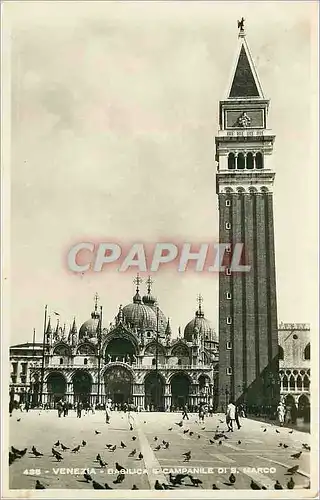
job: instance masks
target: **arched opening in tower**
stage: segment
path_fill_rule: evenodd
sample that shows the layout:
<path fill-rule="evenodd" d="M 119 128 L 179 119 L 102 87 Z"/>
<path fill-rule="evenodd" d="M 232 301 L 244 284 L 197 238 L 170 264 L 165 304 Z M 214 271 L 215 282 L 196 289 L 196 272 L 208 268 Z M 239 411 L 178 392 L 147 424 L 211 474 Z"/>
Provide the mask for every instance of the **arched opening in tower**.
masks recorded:
<path fill-rule="evenodd" d="M 246 168 L 249 169 L 253 169 L 254 167 L 254 160 L 253 155 L 250 151 L 248 154 L 247 152 L 246 161 Z"/>
<path fill-rule="evenodd" d="M 153 373 L 149 373 L 145 378 L 144 387 L 145 385 L 145 402 L 146 408 L 156 411 L 162 411 L 165 409 L 164 400 L 164 390 L 165 384 L 163 378 L 159 374 Z"/>
<path fill-rule="evenodd" d="M 244 169 L 245 167 L 245 157 L 243 153 L 239 153 L 237 157 L 237 169 Z"/>
<path fill-rule="evenodd" d="M 228 158 L 228 169 L 231 170 L 235 169 L 235 157 L 234 153 L 229 153 Z"/>
<path fill-rule="evenodd" d="M 90 374 L 84 371 L 79 370 L 75 373 L 72 380 L 73 384 L 74 400 L 75 404 L 79 401 L 85 405 L 90 404 L 90 399 L 92 388 L 92 380 Z"/>
<path fill-rule="evenodd" d="M 263 156 L 261 152 L 257 152 L 255 159 L 255 164 L 257 165 L 255 165 L 257 169 L 263 169 L 264 166 L 263 161 Z"/>
<path fill-rule="evenodd" d="M 171 379 L 172 406 L 178 409 L 182 409 L 185 404 L 188 404 L 189 393 L 190 389 L 190 380 L 188 376 L 184 374 L 175 374 Z"/>

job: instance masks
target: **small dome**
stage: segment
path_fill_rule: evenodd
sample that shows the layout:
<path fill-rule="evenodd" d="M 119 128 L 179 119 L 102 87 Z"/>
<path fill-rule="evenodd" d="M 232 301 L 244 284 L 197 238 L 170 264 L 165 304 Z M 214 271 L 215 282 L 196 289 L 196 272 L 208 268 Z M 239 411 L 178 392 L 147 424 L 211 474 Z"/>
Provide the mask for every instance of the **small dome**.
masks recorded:
<path fill-rule="evenodd" d="M 195 316 L 187 325 L 184 330 L 184 339 L 188 342 L 192 342 L 196 327 L 201 337 L 209 336 L 207 337 L 211 338 L 214 342 L 218 342 L 217 335 L 212 325 L 211 321 L 210 321 L 204 317 L 203 313 L 199 313 L 199 311 L 197 311 Z"/>
<path fill-rule="evenodd" d="M 85 338 L 89 338 L 96 337 L 99 323 L 99 318 L 95 317 L 92 317 L 81 325 L 79 332 L 79 341 Z"/>

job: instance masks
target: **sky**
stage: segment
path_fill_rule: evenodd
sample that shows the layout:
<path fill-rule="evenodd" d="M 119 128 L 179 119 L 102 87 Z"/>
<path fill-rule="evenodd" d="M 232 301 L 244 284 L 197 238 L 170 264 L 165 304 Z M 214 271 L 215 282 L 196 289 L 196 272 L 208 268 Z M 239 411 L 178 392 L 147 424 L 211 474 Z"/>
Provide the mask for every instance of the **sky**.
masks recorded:
<path fill-rule="evenodd" d="M 68 327 L 75 315 L 78 327 L 91 316 L 95 291 L 104 309 L 105 326 L 114 319 L 119 307 L 131 302 L 134 292 L 133 273 L 105 272 L 82 276 L 70 273 L 65 266 L 65 254 L 76 241 L 156 242 L 161 241 L 218 241 L 218 212 L 215 185 L 214 137 L 218 129 L 219 100 L 225 98 L 237 45 L 237 19 L 245 17 L 247 39 L 265 96 L 270 99 L 269 125 L 276 135 L 273 163 L 276 173 L 274 195 L 278 312 L 278 321 L 317 324 L 317 264 L 318 166 L 315 159 L 314 95 L 315 55 L 312 51 L 312 37 L 317 17 L 315 2 L 282 2 L 26 2 L 5 4 L 4 19 L 11 27 L 11 207 L 10 232 L 11 344 L 32 341 L 33 327 L 38 341 L 42 338 L 44 304 L 48 304 L 49 314 L 57 310 Z M 205 316 L 218 328 L 218 275 L 202 273 L 179 273 L 171 269 L 154 274 L 153 292 L 166 316 L 170 317 L 173 335 L 195 316 L 197 294 L 202 293 Z"/>

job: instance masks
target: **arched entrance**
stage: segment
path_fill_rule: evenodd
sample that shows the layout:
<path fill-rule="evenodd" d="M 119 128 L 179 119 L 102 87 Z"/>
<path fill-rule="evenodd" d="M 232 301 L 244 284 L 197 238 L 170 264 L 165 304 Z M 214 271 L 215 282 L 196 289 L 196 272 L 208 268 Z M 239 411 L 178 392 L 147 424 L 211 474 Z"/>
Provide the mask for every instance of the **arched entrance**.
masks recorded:
<path fill-rule="evenodd" d="M 171 379 L 172 404 L 174 407 L 181 408 L 188 403 L 189 392 L 190 388 L 190 380 L 188 376 L 184 374 L 175 374 Z"/>
<path fill-rule="evenodd" d="M 286 419 L 287 423 L 296 423 L 297 415 L 297 409 L 294 397 L 291 394 L 287 395 L 285 399 L 286 413 Z"/>
<path fill-rule="evenodd" d="M 85 405 L 90 404 L 90 399 L 92 388 L 92 381 L 91 377 L 88 372 L 82 371 L 77 371 L 74 375 L 72 380 L 73 384 L 74 399 L 74 403 L 81 401 Z"/>
<path fill-rule="evenodd" d="M 132 396 L 133 376 L 129 370 L 122 366 L 115 366 L 106 370 L 104 375 L 105 383 L 105 390 L 107 399 L 111 399 L 114 404 L 119 404 L 128 403 L 132 401 Z"/>
<path fill-rule="evenodd" d="M 145 378 L 144 387 L 145 385 L 145 402 L 146 408 L 152 409 L 156 411 L 164 411 L 164 388 L 165 386 L 163 378 L 159 375 L 154 372 L 149 374 Z"/>
<path fill-rule="evenodd" d="M 126 363 L 131 364 L 135 361 L 135 348 L 133 344 L 130 340 L 123 338 L 113 338 L 108 344 L 106 348 L 105 354 L 105 358 L 106 362 L 115 362 L 117 361 Z"/>
<path fill-rule="evenodd" d="M 54 373 L 50 373 L 47 378 L 48 404 L 54 404 L 59 400 L 64 398 L 66 390 L 66 381 L 64 375 L 61 373 L 58 372 Z"/>
<path fill-rule="evenodd" d="M 303 418 L 305 423 L 309 423 L 310 421 L 310 404 L 309 399 L 306 395 L 302 395 L 299 397 L 298 406 L 298 417 L 302 417 Z"/>

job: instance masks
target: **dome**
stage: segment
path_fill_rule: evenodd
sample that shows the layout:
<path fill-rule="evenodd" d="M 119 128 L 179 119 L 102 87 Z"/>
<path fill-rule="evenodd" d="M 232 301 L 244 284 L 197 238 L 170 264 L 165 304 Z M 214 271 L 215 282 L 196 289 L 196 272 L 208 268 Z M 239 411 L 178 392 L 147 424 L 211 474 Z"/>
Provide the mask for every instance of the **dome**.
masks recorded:
<path fill-rule="evenodd" d="M 86 337 L 89 338 L 96 337 L 99 323 L 99 319 L 97 318 L 90 318 L 90 319 L 83 323 L 79 331 L 79 340 L 81 340 Z"/>
<path fill-rule="evenodd" d="M 157 304 L 156 300 L 153 306 L 149 305 L 147 306 L 154 312 L 157 322 L 157 307 L 158 309 L 158 323 L 159 333 L 160 335 L 164 335 L 166 328 L 168 320 L 163 312 L 159 307 Z"/>
<path fill-rule="evenodd" d="M 141 328 L 145 329 L 149 328 L 155 330 L 156 328 L 156 317 L 155 313 L 152 308 L 146 305 L 142 302 L 141 297 L 138 290 L 133 299 L 133 303 L 127 305 L 122 309 L 122 313 L 125 321 L 133 328 Z"/>
<path fill-rule="evenodd" d="M 193 342 L 193 337 L 196 327 L 198 331 L 202 338 L 208 336 L 209 340 L 217 342 L 217 336 L 212 324 L 209 320 L 205 318 L 203 313 L 201 311 L 197 311 L 195 316 L 186 326 L 184 332 L 184 339 L 189 342 Z"/>

